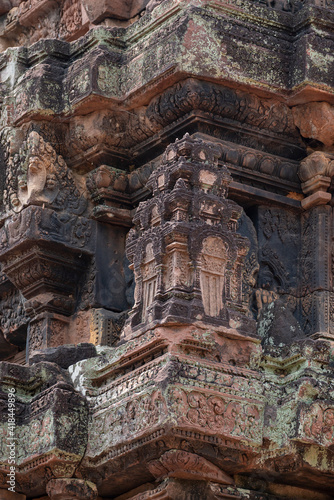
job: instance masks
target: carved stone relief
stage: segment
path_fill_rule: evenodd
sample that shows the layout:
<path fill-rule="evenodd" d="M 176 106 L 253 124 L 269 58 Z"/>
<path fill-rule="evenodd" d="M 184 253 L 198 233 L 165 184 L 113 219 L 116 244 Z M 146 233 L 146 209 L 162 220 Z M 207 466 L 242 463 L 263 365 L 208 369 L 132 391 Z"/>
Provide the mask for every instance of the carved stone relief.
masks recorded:
<path fill-rule="evenodd" d="M 42 138 L 43 137 L 34 131 L 29 133 L 28 137 L 21 147 L 20 152 L 8 157 L 7 164 L 6 186 L 4 192 L 4 202 L 9 209 L 19 212 L 25 207 L 31 205 L 41 205 L 53 208 L 57 210 L 66 210 L 79 215 L 85 211 L 87 204 L 86 200 L 77 189 L 72 173 L 68 168 L 63 158 L 55 152 L 54 148 Z"/>
<path fill-rule="evenodd" d="M 8 404 L 15 393 L 16 499 L 67 500 L 126 500 L 304 499 L 331 500 L 334 489 L 334 426 L 333 341 L 334 337 L 333 132 L 333 13 L 330 1 L 230 0 L 0 0 L 0 360 L 0 494 L 8 498 Z"/>
<path fill-rule="evenodd" d="M 216 395 L 211 396 L 197 391 L 186 392 L 182 389 L 175 389 L 171 396 L 173 403 L 177 409 L 177 413 L 183 416 L 181 420 L 183 423 L 199 429 L 205 429 L 211 432 L 216 432 L 223 436 L 232 436 L 236 438 L 254 441 L 261 441 L 262 433 L 262 409 L 253 404 L 247 405 L 236 400 L 232 400 Z"/>
<path fill-rule="evenodd" d="M 219 316 L 220 312 L 223 307 L 223 295 L 225 292 L 225 287 L 227 256 L 226 246 L 220 238 L 208 237 L 203 242 L 201 257 L 201 275 L 200 279 L 201 283 L 201 289 L 205 314 L 215 317 Z M 232 297 L 237 300 L 238 300 L 238 297 Z"/>

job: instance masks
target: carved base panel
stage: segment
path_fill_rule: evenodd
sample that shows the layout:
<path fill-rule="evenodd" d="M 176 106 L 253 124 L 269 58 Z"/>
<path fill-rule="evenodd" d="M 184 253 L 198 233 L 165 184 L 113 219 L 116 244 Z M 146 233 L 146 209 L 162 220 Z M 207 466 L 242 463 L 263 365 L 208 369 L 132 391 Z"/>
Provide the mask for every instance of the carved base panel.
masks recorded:
<path fill-rule="evenodd" d="M 329 475 L 333 466 L 331 452 L 333 444 L 334 407 L 328 399 L 330 391 L 327 372 L 330 358 L 330 350 L 326 342 L 309 340 L 305 343 L 295 343 L 282 357 L 282 349 L 275 348 L 279 355 L 262 357 L 263 374 L 250 368 L 259 364 L 261 353 L 258 343 L 248 354 L 248 367 L 216 359 L 220 349 L 231 351 L 233 345 L 242 354 L 240 340 L 227 337 L 219 345 L 219 337 L 192 326 L 184 331 L 182 327 L 174 327 L 174 342 L 168 345 L 167 328 L 151 331 L 116 348 L 85 346 L 63 348 L 61 357 L 34 357 L 32 367 L 5 364 L 2 373 L 4 391 L 15 385 L 17 392 L 17 407 L 20 417 L 17 422 L 18 462 L 17 480 L 21 491 L 37 496 L 45 493 L 46 480 L 72 476 L 75 470 L 83 477 L 90 477 L 103 497 L 115 497 L 149 482 L 153 485 L 149 491 L 156 491 L 154 480 L 165 481 L 166 477 L 177 480 L 202 483 L 203 477 L 216 484 L 213 494 L 249 495 L 229 484 L 237 472 L 249 479 L 241 485 L 255 499 L 259 498 L 255 483 L 251 488 L 249 481 L 257 477 L 267 477 L 262 497 L 271 500 L 269 484 L 274 476 L 289 485 L 302 487 L 304 477 L 307 472 L 309 488 L 316 489 L 319 478 L 325 476 L 328 487 L 334 486 Z M 317 374 L 319 385 L 315 390 L 309 369 Z M 271 446 L 263 450 L 264 439 Z M 6 450 L 3 448 L 3 466 L 6 460 Z M 36 382 L 42 384 L 36 393 Z M 86 404 L 90 407 L 89 419 Z"/>
<path fill-rule="evenodd" d="M 310 484 L 315 487 L 317 474 L 309 460 L 310 446 L 314 448 L 315 457 L 319 457 L 323 446 L 328 449 L 332 444 L 330 408 L 325 402 L 320 404 L 325 416 L 317 417 L 312 406 L 300 407 L 297 402 L 287 400 L 280 411 L 272 409 L 280 390 L 275 384 L 264 389 L 264 378 L 256 376 L 254 371 L 215 361 L 220 347 L 208 333 L 205 343 L 200 329 L 173 327 L 174 343 L 165 351 L 163 338 L 158 336 L 159 330 L 149 331 L 141 337 L 130 340 L 124 346 L 114 349 L 100 348 L 105 360 L 97 367 L 90 361 L 81 366 L 80 377 L 84 373 L 90 389 L 87 396 L 94 410 L 89 427 L 89 443 L 86 456 L 82 463 L 82 473 L 87 475 L 108 470 L 113 486 L 102 478 L 97 482 L 99 489 L 107 495 L 114 495 L 131 484 L 136 487 L 137 477 L 149 478 L 150 463 L 172 449 L 198 453 L 203 456 L 203 446 L 206 450 L 205 458 L 218 462 L 221 469 L 229 473 L 237 471 L 250 474 L 254 471 L 271 474 L 278 470 L 293 485 L 292 475 L 287 473 L 288 469 L 300 474 L 307 470 L 311 471 L 309 477 Z M 310 340 L 301 350 L 297 343 L 290 366 L 304 366 L 306 356 L 311 358 L 315 371 L 328 362 L 328 352 L 321 349 L 322 343 L 318 341 L 317 346 Z M 222 350 L 240 349 L 240 341 L 225 337 Z M 311 382 L 302 377 L 295 397 L 306 392 Z M 289 370 L 289 358 L 275 361 L 277 371 Z M 269 455 L 260 449 L 264 438 L 271 443 L 272 450 Z M 321 469 L 323 474 L 328 474 L 331 464 L 329 449 L 326 463 Z M 258 363 L 255 350 L 249 352 L 248 364 Z M 318 431 L 309 431 L 314 419 L 318 425 Z M 304 447 L 294 446 L 292 441 L 305 442 Z M 160 327 L 160 335 L 165 334 L 170 329 Z M 307 430 L 297 427 L 305 420 Z M 71 370 L 76 385 L 76 374 L 74 366 Z M 292 391 L 297 391 L 295 381 Z"/>
<path fill-rule="evenodd" d="M 1 430 L 0 451 L 0 487 L 6 487 L 6 475 L 9 470 L 8 456 L 8 444 L 12 445 L 15 456 L 16 478 L 16 492 L 27 493 L 30 497 L 44 495 L 46 484 L 51 478 L 64 477 L 72 477 L 84 453 L 87 439 L 87 406 L 84 398 L 76 392 L 67 373 L 55 363 L 44 362 L 28 367 L 2 362 L 1 367 L 1 407 L 7 409 L 1 412 L 0 426 Z M 15 395 L 15 442 L 12 441 L 8 424 L 8 392 Z"/>

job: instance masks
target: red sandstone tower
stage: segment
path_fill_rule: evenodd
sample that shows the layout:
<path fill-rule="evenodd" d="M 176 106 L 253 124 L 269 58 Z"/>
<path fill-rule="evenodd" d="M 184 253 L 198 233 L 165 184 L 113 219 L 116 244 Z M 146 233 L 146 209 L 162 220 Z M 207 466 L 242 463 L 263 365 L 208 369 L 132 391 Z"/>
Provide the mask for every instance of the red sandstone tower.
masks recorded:
<path fill-rule="evenodd" d="M 330 500 L 334 490 L 334 320 L 333 115 L 333 54 L 334 11 L 330 1 L 192 0 L 0 0 L 0 500 L 219 500 Z"/>

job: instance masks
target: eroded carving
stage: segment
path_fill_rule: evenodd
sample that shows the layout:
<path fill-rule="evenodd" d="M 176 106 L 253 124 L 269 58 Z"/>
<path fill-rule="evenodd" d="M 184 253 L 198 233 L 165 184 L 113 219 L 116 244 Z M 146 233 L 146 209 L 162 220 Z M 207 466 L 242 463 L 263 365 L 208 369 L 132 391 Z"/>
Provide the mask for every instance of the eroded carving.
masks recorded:
<path fill-rule="evenodd" d="M 198 455 L 184 451 L 178 450 L 172 450 L 165 453 L 159 460 L 151 462 L 148 466 L 150 471 L 155 477 L 159 479 L 166 476 L 184 479 L 197 479 L 211 481 L 222 484 L 233 484 L 233 479 L 231 478 L 212 463 Z"/>
<path fill-rule="evenodd" d="M 318 443 L 325 446 L 332 446 L 334 443 L 334 406 L 328 406 L 324 403 L 315 402 L 307 408 L 303 408 L 301 412 L 299 431 L 299 435 L 302 440 Z"/>
<path fill-rule="evenodd" d="M 221 434 L 241 439 L 247 439 L 257 441 L 261 439 L 262 429 L 262 409 L 254 405 L 242 404 L 236 400 L 232 401 L 217 395 L 209 395 L 196 391 L 192 391 L 188 393 L 181 389 L 175 389 L 172 394 L 173 403 L 178 410 L 178 414 L 183 415 L 182 420 L 186 424 Z"/>

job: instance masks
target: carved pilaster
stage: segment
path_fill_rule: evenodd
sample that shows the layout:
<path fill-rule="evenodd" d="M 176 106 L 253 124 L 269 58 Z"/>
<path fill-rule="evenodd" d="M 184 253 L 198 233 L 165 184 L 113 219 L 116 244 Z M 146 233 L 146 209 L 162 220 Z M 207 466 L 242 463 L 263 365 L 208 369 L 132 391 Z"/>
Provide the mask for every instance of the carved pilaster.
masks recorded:
<path fill-rule="evenodd" d="M 334 332 L 333 327 L 334 297 L 332 277 L 332 240 L 333 236 L 332 231 L 332 208 L 327 205 L 313 207 L 304 214 L 302 225 L 301 277 L 302 281 L 301 308 L 303 330 L 309 335 L 319 338 L 331 338 Z"/>
<path fill-rule="evenodd" d="M 27 341 L 28 351 L 27 353 L 29 358 L 35 351 L 47 348 L 48 347 L 55 347 L 66 343 L 68 336 L 69 319 L 58 314 L 48 313 L 43 313 L 36 316 L 34 316 L 28 327 L 28 336 Z"/>

